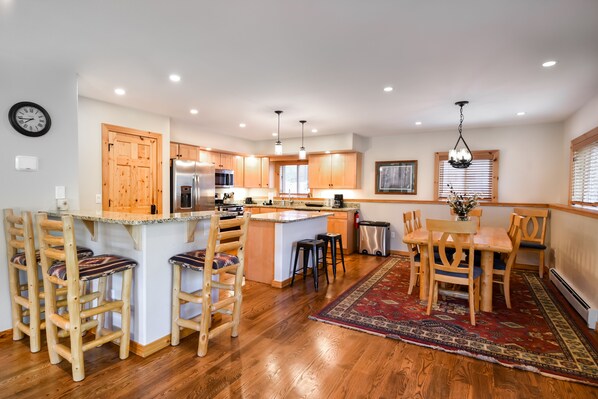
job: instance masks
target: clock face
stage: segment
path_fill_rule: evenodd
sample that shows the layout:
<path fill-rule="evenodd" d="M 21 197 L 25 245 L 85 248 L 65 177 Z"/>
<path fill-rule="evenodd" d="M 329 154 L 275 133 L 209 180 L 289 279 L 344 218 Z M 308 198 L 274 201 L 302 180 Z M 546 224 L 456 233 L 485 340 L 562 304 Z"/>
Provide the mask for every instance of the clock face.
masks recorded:
<path fill-rule="evenodd" d="M 43 135 L 49 131 L 51 124 L 50 116 L 44 108 L 34 103 L 28 102 L 22 102 L 14 105 L 9 112 L 9 119 L 12 126 L 20 133 L 30 137 L 38 137 Z"/>

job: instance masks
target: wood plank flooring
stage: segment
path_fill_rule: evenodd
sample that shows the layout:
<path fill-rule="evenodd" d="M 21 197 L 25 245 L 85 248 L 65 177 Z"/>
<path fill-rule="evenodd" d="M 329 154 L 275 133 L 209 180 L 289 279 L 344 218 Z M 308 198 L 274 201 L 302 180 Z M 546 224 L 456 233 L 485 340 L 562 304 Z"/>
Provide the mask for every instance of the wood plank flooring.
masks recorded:
<path fill-rule="evenodd" d="M 322 277 L 319 293 L 314 292 L 312 280 L 296 281 L 295 286 L 279 290 L 263 284 L 247 282 L 244 293 L 243 315 L 239 337 L 232 340 L 226 333 L 210 341 L 208 355 L 203 358 L 196 357 L 197 333 L 185 338 L 178 347 L 168 347 L 145 359 L 132 354 L 128 360 L 119 361 L 117 347 L 109 344 L 85 353 L 86 379 L 79 383 L 72 382 L 70 364 L 64 360 L 60 365 L 50 365 L 46 348 L 34 355 L 28 351 L 28 339 L 13 343 L 10 331 L 0 334 L 0 398 L 154 398 L 385 398 L 501 398 L 598 398 L 598 388 L 567 382 L 466 357 L 442 352 L 308 320 L 307 316 L 317 311 L 381 263 L 385 259 L 354 255 L 347 257 L 347 274 L 340 271 L 327 287 Z"/>

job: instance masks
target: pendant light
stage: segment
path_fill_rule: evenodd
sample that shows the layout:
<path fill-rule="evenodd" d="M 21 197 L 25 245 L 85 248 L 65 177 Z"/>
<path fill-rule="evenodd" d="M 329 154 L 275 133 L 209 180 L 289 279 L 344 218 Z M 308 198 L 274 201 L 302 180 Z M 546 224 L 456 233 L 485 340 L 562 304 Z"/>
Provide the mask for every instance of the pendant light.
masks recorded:
<path fill-rule="evenodd" d="M 300 122 L 302 126 L 302 134 L 301 139 L 302 137 L 301 145 L 299 153 L 299 159 L 301 160 L 305 160 L 306 158 L 306 151 L 304 145 L 304 124 L 308 121 L 302 120 L 298 122 Z"/>
<path fill-rule="evenodd" d="M 462 126 L 464 118 L 463 111 L 463 106 L 469 103 L 468 101 L 459 101 L 454 104 L 460 107 L 460 121 L 458 129 L 459 132 L 459 136 L 455 145 L 454 148 L 449 151 L 449 159 L 448 161 L 451 166 L 455 168 L 468 168 L 471 164 L 473 160 L 473 156 L 469 148 L 462 135 Z M 458 149 L 459 141 L 463 141 L 462 142 L 464 146 Z"/>
<path fill-rule="evenodd" d="M 280 114 L 284 111 L 278 110 L 277 111 L 273 111 L 278 115 L 278 125 L 277 136 L 277 140 L 275 144 L 275 155 L 282 155 L 282 144 L 280 140 Z"/>

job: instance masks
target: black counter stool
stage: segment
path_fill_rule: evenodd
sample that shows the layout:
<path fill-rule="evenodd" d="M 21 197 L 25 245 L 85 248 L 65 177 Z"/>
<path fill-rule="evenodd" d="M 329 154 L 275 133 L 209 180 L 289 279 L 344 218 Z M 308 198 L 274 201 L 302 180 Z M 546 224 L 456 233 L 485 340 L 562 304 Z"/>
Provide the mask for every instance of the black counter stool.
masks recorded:
<path fill-rule="evenodd" d="M 295 256 L 291 286 L 293 285 L 295 276 L 296 274 L 301 273 L 301 271 L 297 272 L 297 264 L 300 250 L 303 249 L 303 278 L 305 281 L 310 253 L 311 253 L 313 262 L 312 272 L 314 279 L 315 290 L 318 291 L 318 273 L 319 261 L 321 260 L 325 272 L 327 284 L 329 281 L 327 270 L 326 256 L 327 244 L 324 240 L 305 239 L 297 242 Z M 321 249 L 322 256 L 319 258 L 318 253 L 318 249 Z"/>
<path fill-rule="evenodd" d="M 326 245 L 330 244 L 330 248 L 331 262 L 333 271 L 333 275 L 336 279 L 336 266 L 339 262 L 337 260 L 337 242 L 338 244 L 338 249 L 340 253 L 340 263 L 342 263 L 344 274 L 346 272 L 342 242 L 342 235 L 337 233 L 326 233 L 322 234 L 318 234 L 316 238 L 320 240 L 326 241 Z"/>

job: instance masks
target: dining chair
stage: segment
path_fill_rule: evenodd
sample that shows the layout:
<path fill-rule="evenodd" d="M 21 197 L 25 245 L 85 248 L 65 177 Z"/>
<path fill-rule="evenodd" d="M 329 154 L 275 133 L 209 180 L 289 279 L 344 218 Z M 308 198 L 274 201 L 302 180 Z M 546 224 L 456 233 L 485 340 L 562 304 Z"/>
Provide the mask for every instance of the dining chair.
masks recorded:
<path fill-rule="evenodd" d="M 243 217 L 233 219 L 221 220 L 218 214 L 212 215 L 207 245 L 206 249 L 197 250 L 179 254 L 170 258 L 169 263 L 173 265 L 172 316 L 171 339 L 171 345 L 176 347 L 180 342 L 180 331 L 183 327 L 199 331 L 199 341 L 197 354 L 202 357 L 207 354 L 208 346 L 208 340 L 229 329 L 232 337 L 237 337 L 239 332 L 242 298 L 242 287 L 245 261 L 244 256 L 247 233 L 251 213 L 245 213 Z M 181 289 L 181 268 L 188 269 L 202 273 L 202 283 L 200 290 L 192 292 L 186 292 Z M 189 303 L 201 304 L 202 310 L 199 316 L 189 319 L 182 318 L 180 310 L 182 304 Z M 215 313 L 230 315 L 230 320 L 221 322 L 218 326 L 212 328 L 211 317 Z M 212 289 L 223 290 L 231 295 L 222 296 L 214 302 L 212 296 Z M 228 275 L 233 275 L 235 280 L 232 284 L 219 280 Z"/>
<path fill-rule="evenodd" d="M 493 283 L 500 284 L 504 294 L 507 308 L 511 309 L 510 288 L 510 277 L 512 268 L 515 262 L 520 245 L 522 235 L 521 232 L 521 224 L 524 218 L 516 215 L 513 218 L 513 227 L 509 231 L 513 249 L 510 253 L 504 255 L 506 257 L 495 257 L 493 267 Z"/>
<path fill-rule="evenodd" d="M 521 208 L 515 208 L 514 212 L 524 218 L 521 224 L 522 237 L 519 252 L 528 252 L 536 254 L 539 256 L 539 275 L 542 279 L 544 272 L 544 268 L 545 252 L 546 248 L 545 241 L 546 230 L 548 222 L 549 210 L 545 209 Z"/>
<path fill-rule="evenodd" d="M 78 260 L 73 217 L 69 215 L 62 216 L 61 220 L 49 220 L 46 213 L 38 213 L 36 218 L 45 295 L 45 313 L 48 351 L 51 364 L 59 364 L 64 358 L 71 363 L 73 381 L 82 381 L 85 377 L 84 352 L 109 342 L 118 342 L 120 359 L 126 359 L 129 355 L 130 333 L 130 297 L 133 269 L 137 264 L 135 260 L 115 255 L 95 255 Z M 106 300 L 107 277 L 122 272 L 121 300 Z M 113 330 L 103 328 L 103 314 L 109 312 L 120 313 L 121 327 Z M 67 289 L 67 312 L 59 312 L 56 286 Z M 81 288 L 82 284 L 98 279 L 97 292 L 82 293 Z M 96 329 L 95 339 L 83 341 L 83 335 L 92 328 Z M 59 336 L 69 336 L 70 346 L 59 342 Z"/>
<path fill-rule="evenodd" d="M 420 256 L 419 247 L 414 244 L 407 244 L 407 246 L 410 262 L 410 276 L 408 292 L 409 296 L 411 294 L 415 285 L 416 285 L 420 267 Z M 414 218 L 413 212 L 409 211 L 403 213 L 404 231 L 404 235 L 411 234 L 414 230 Z"/>
<path fill-rule="evenodd" d="M 419 209 L 413 211 L 413 226 L 414 230 L 421 229 L 423 225 L 422 226 L 421 217 L 421 210 Z"/>
<path fill-rule="evenodd" d="M 470 312 L 470 322 L 475 327 L 475 311 L 479 309 L 480 299 L 480 278 L 483 269 L 474 266 L 474 250 L 473 241 L 477 228 L 475 221 L 454 221 L 426 219 L 426 227 L 428 231 L 428 244 L 430 271 L 430 287 L 428 299 L 427 315 L 431 314 L 433 304 L 437 302 L 439 293 L 446 296 L 452 296 L 464 299 L 468 299 Z M 447 288 L 439 289 L 439 283 L 468 286 L 468 293 Z M 454 255 L 450 261 L 447 252 L 447 248 L 454 248 Z M 438 259 L 434 255 L 434 244 L 438 246 Z M 438 239 L 433 238 L 436 233 L 442 233 Z M 467 254 L 467 261 L 463 261 L 463 254 Z"/>
<path fill-rule="evenodd" d="M 481 226 L 481 219 L 483 212 L 483 208 L 479 207 L 477 207 L 469 211 L 468 216 L 470 217 L 470 221 L 472 219 L 477 222 L 477 228 L 479 229 Z M 456 214 L 453 208 L 450 208 L 450 212 L 452 216 L 456 216 Z"/>

